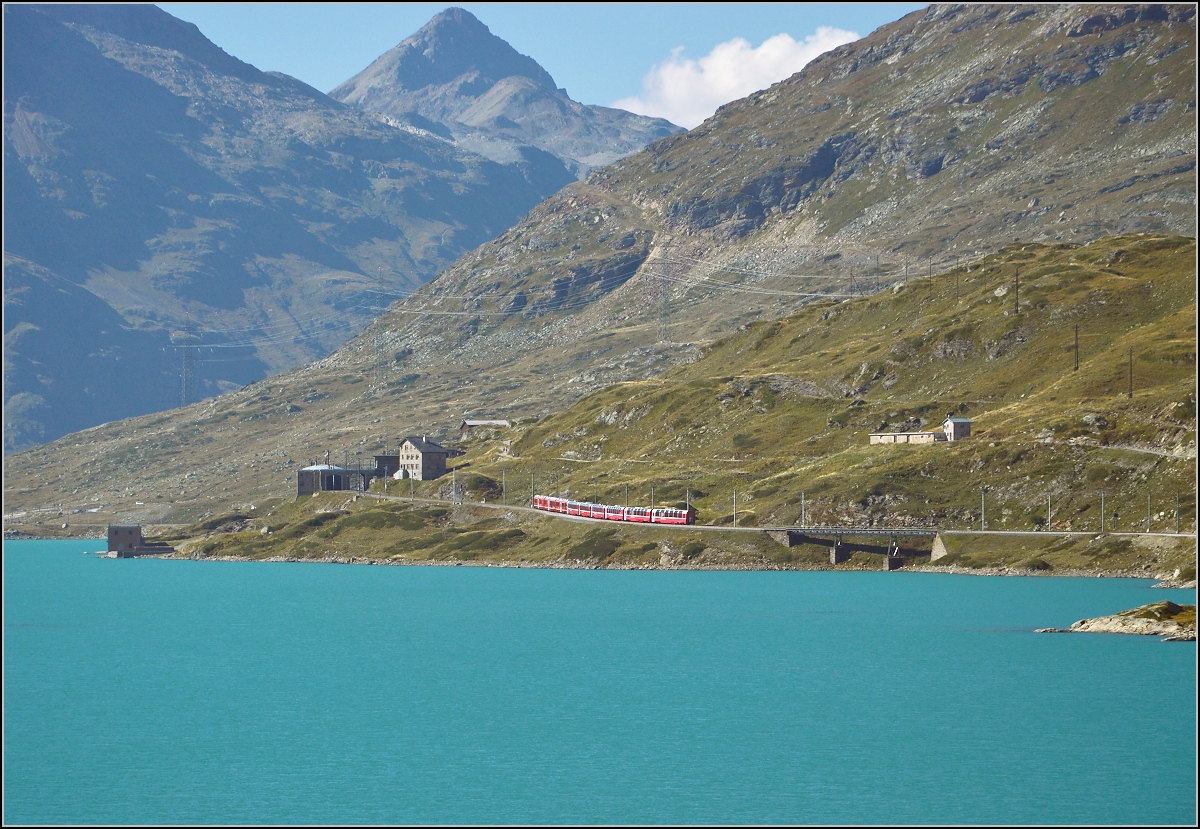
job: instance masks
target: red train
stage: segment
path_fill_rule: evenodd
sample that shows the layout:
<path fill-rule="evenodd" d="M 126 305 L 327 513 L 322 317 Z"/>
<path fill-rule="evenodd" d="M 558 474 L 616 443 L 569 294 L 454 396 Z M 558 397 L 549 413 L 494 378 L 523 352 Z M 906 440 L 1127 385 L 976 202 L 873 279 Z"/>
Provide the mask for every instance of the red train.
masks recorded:
<path fill-rule="evenodd" d="M 589 518 L 642 523 L 669 524 L 695 524 L 696 510 L 691 507 L 685 510 L 668 508 L 627 507 L 573 501 L 568 499 L 542 495 L 534 495 L 533 508 L 546 511 Z"/>

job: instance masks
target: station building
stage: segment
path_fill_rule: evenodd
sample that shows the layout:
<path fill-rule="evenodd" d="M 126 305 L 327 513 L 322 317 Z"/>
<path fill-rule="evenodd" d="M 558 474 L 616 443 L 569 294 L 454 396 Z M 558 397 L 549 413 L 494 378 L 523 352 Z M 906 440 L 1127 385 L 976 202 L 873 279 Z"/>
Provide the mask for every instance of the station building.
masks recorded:
<path fill-rule="evenodd" d="M 380 475 L 388 475 L 396 479 L 431 480 L 445 474 L 447 470 L 447 458 L 463 453 L 459 450 L 446 447 L 424 437 L 410 436 L 404 438 L 393 455 L 375 455 L 375 463 Z"/>

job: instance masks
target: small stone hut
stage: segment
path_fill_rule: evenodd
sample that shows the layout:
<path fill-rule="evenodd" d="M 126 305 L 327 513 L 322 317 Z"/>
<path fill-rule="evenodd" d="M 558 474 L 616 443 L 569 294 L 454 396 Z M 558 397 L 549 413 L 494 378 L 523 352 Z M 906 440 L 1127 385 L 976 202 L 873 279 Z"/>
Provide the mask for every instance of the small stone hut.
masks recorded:
<path fill-rule="evenodd" d="M 158 543 L 149 543 L 145 541 L 140 525 L 108 525 L 107 530 L 108 541 L 107 550 L 111 553 L 115 553 L 117 558 L 127 558 L 145 555 L 169 554 L 174 552 L 174 548 L 169 545 Z"/>
<path fill-rule="evenodd" d="M 951 441 L 959 440 L 969 436 L 971 432 L 971 421 L 969 418 L 948 416 L 943 423 L 943 428 L 946 440 Z"/>

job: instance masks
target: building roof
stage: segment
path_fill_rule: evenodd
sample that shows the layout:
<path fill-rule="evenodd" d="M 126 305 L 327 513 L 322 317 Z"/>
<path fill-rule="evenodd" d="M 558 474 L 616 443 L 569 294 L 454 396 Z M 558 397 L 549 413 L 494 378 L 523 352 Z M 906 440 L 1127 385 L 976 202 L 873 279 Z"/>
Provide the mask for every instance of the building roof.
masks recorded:
<path fill-rule="evenodd" d="M 463 421 L 460 427 L 497 426 L 509 427 L 512 424 L 507 420 L 472 420 L 468 419 Z"/>
<path fill-rule="evenodd" d="M 317 464 L 302 468 L 300 471 L 325 471 L 344 472 L 355 471 L 348 468 L 326 464 Z"/>
<path fill-rule="evenodd" d="M 435 442 L 422 437 L 408 436 L 403 441 L 410 443 L 420 452 L 424 453 L 428 452 L 439 453 L 450 453 L 449 449 Z"/>
<path fill-rule="evenodd" d="M 971 423 L 971 420 L 969 418 L 961 417 L 947 417 L 945 422 L 950 422 Z"/>

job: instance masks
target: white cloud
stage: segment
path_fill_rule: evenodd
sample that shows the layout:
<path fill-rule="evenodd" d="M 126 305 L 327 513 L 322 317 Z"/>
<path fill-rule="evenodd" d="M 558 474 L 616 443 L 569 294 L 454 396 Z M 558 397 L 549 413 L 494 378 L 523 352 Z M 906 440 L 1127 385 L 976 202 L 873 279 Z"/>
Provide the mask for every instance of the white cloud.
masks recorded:
<path fill-rule="evenodd" d="M 683 47 L 676 47 L 668 59 L 654 66 L 643 78 L 643 90 L 640 95 L 616 101 L 613 106 L 639 114 L 664 118 L 691 129 L 713 114 L 719 106 L 758 91 L 797 72 L 815 57 L 831 49 L 859 38 L 856 32 L 823 26 L 802 41 L 796 41 L 786 33 L 775 35 L 754 49 L 746 39 L 738 38 L 716 45 L 708 55 L 696 61 L 682 56 Z"/>

